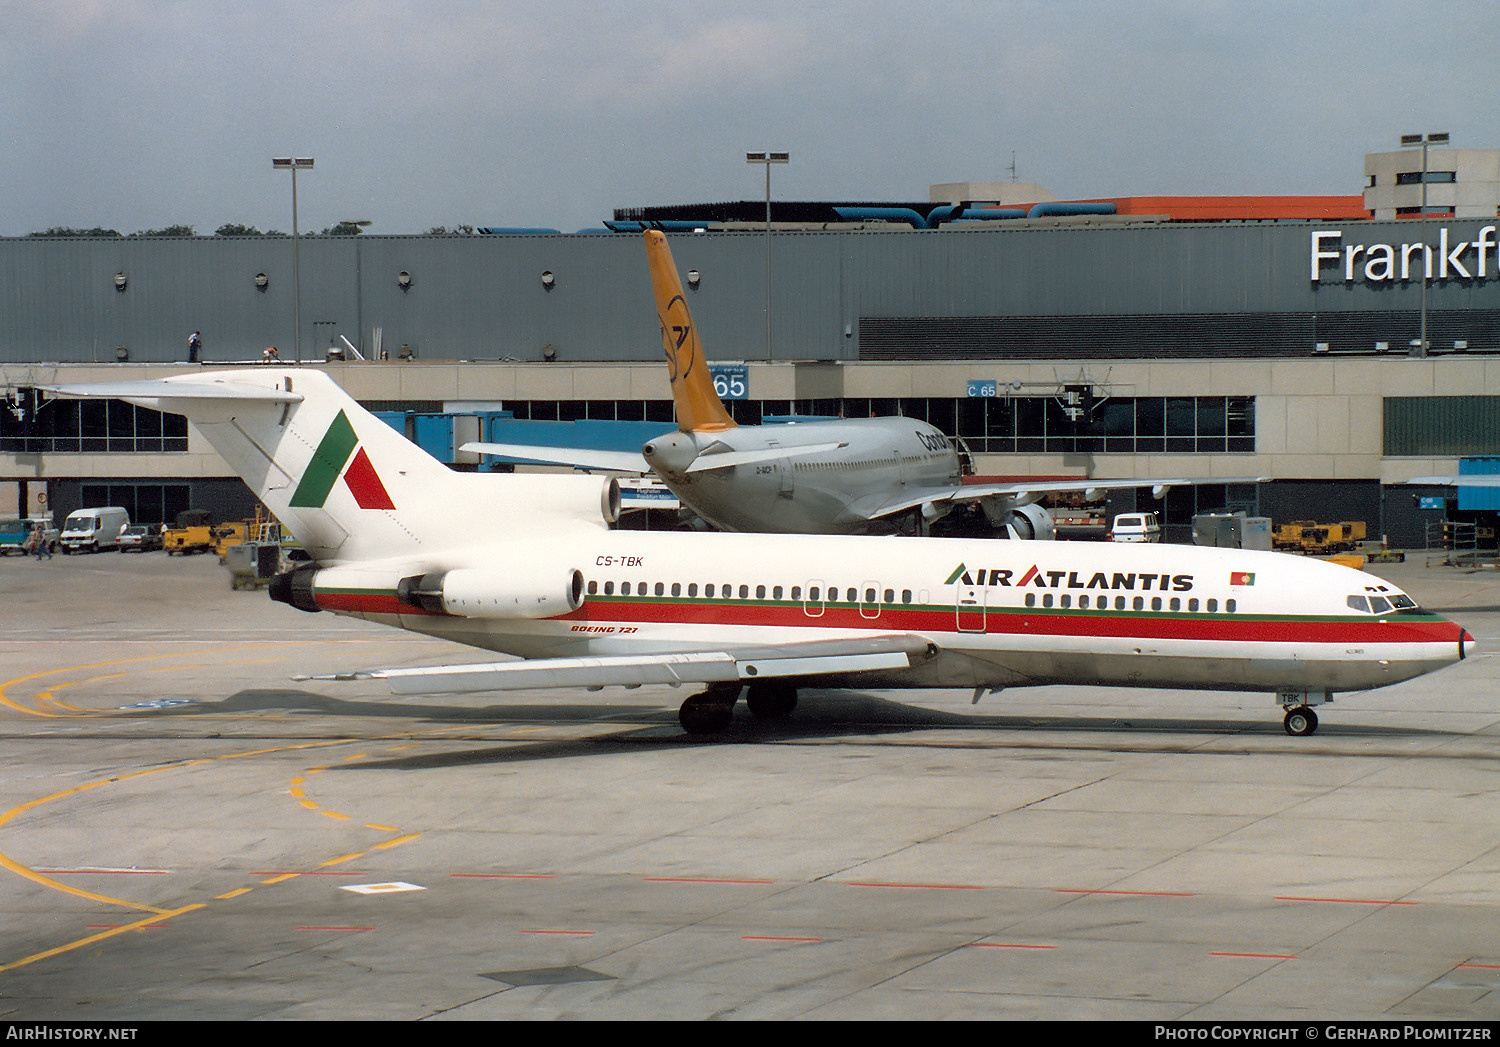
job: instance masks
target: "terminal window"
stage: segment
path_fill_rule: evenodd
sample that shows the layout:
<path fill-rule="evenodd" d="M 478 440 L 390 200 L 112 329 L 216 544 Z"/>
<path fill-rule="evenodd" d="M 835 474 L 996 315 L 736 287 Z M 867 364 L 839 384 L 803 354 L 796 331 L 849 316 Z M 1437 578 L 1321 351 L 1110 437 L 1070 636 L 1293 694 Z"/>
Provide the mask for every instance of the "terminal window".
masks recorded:
<path fill-rule="evenodd" d="M 848 398 L 762 401 L 738 400 L 725 403 L 735 421 L 743 425 L 779 418 L 861 418 L 899 415 L 926 421 L 948 435 L 960 437 L 974 453 L 1253 453 L 1255 449 L 1255 399 L 1250 396 L 1154 397 L 1098 397 L 1079 415 L 1071 416 L 1061 396 L 1016 396 L 1012 397 Z M 519 419 L 587 418 L 592 419 L 673 422 L 671 401 L 514 401 L 504 405 Z"/>
<path fill-rule="evenodd" d="M 0 451 L 15 453 L 141 453 L 186 452 L 188 448 L 188 424 L 183 416 L 166 414 L 118 400 L 61 400 L 40 401 L 35 410 L 18 419 L 11 411 L 0 411 Z"/>

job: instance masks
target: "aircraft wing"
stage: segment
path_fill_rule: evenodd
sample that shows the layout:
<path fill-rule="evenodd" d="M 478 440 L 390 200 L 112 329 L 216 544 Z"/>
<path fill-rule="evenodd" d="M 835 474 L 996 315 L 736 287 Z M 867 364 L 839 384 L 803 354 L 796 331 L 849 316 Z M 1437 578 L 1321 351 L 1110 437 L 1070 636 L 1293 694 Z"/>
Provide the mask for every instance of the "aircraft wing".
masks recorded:
<path fill-rule="evenodd" d="M 757 645 L 733 646 L 721 650 L 543 659 L 376 670 L 296 678 L 300 680 L 386 680 L 396 694 L 438 694 L 540 688 L 693 684 L 885 669 L 904 669 L 936 655 L 937 647 L 927 638 L 911 633 L 887 633 L 846 639 L 820 640 L 771 646 Z"/>
<path fill-rule="evenodd" d="M 470 442 L 460 446 L 462 451 L 496 455 L 522 462 L 561 465 L 588 470 L 603 470 L 643 475 L 651 474 L 650 468 L 641 453 L 574 447 L 553 447 L 525 444 Z"/>
<path fill-rule="evenodd" d="M 1212 477 L 1202 478 L 1041 480 L 985 484 L 967 484 L 944 487 L 906 488 L 898 492 L 881 492 L 854 500 L 845 510 L 840 519 L 876 519 L 926 504 L 963 503 L 996 499 L 1010 501 L 1016 505 L 1030 504 L 1050 494 L 1085 491 L 1092 500 L 1107 490 L 1150 487 L 1155 497 L 1162 498 L 1171 487 L 1191 485 L 1261 483 L 1271 478 L 1263 477 Z"/>

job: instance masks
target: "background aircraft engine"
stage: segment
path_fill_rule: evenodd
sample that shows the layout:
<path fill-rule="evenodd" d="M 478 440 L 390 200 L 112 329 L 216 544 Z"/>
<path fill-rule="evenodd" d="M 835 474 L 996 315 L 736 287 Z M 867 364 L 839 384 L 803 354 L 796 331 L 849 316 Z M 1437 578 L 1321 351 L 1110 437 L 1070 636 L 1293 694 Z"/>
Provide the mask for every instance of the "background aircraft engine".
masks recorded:
<path fill-rule="evenodd" d="M 515 618 L 540 619 L 569 613 L 583 605 L 585 580 L 578 569 L 562 569 L 549 565 L 519 565 L 505 570 L 465 568 L 403 579 L 396 592 L 402 601 L 430 611 L 471 618 Z"/>
<path fill-rule="evenodd" d="M 1055 528 L 1050 513 L 1040 505 L 1011 506 L 997 513 L 991 513 L 987 502 L 985 507 L 990 523 L 998 529 L 1003 528 L 1011 538 L 1021 539 L 1050 540 L 1055 539 Z"/>

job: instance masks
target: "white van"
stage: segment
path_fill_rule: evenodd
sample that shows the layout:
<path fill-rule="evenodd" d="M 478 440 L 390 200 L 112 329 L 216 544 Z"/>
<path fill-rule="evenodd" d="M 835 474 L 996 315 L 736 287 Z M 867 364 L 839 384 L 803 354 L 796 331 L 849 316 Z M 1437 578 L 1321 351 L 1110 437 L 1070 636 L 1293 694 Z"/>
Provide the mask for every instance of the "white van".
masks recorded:
<path fill-rule="evenodd" d="M 1116 516 L 1113 525 L 1106 534 L 1106 540 L 1114 542 L 1145 543 L 1159 543 L 1161 539 L 1161 528 L 1155 512 L 1121 514 Z"/>
<path fill-rule="evenodd" d="M 61 533 L 60 543 L 64 553 L 86 550 L 95 552 L 116 547 L 120 534 L 131 525 L 127 511 L 119 506 L 76 510 L 68 516 Z"/>

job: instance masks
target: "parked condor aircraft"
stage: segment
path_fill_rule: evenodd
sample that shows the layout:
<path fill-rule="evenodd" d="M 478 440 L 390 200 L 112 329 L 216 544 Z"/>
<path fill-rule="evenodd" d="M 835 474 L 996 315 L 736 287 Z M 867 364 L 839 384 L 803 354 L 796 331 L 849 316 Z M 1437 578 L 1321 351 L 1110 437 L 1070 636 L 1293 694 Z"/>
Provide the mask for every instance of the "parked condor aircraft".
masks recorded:
<path fill-rule="evenodd" d="M 117 398 L 188 417 L 314 559 L 274 580 L 271 597 L 303 610 L 342 613 L 514 656 L 523 660 L 369 671 L 403 693 L 644 684 L 707 685 L 681 705 L 680 722 L 692 733 L 726 726 L 742 688 L 754 715 L 785 715 L 805 687 L 964 688 L 979 694 L 1017 685 L 1073 684 L 1267 691 L 1286 709 L 1285 729 L 1300 736 L 1316 729 L 1314 707 L 1338 693 L 1384 686 L 1450 665 L 1467 654 L 1473 637 L 1382 581 L 1345 567 L 1277 553 L 1198 547 L 861 536 L 641 532 L 609 529 L 618 508 L 618 482 L 597 477 L 460 473 L 450 470 L 363 409 L 322 372 L 268 367 L 134 382 L 52 388 L 63 396 Z"/>
<path fill-rule="evenodd" d="M 644 234 L 679 429 L 647 442 L 640 454 L 498 443 L 468 443 L 461 449 L 593 470 L 657 475 L 685 506 L 720 531 L 817 534 L 884 533 L 922 534 L 959 505 L 979 504 L 991 526 L 1016 538 L 1053 538 L 1051 515 L 1037 501 L 1049 494 L 1082 490 L 1092 501 L 1109 489 L 1150 486 L 1158 499 L 1173 485 L 1258 482 L 1261 478 L 1042 481 L 965 484 L 958 450 L 944 433 L 923 421 L 895 417 L 741 426 L 734 422 L 717 395 L 665 236 L 655 229 Z"/>

